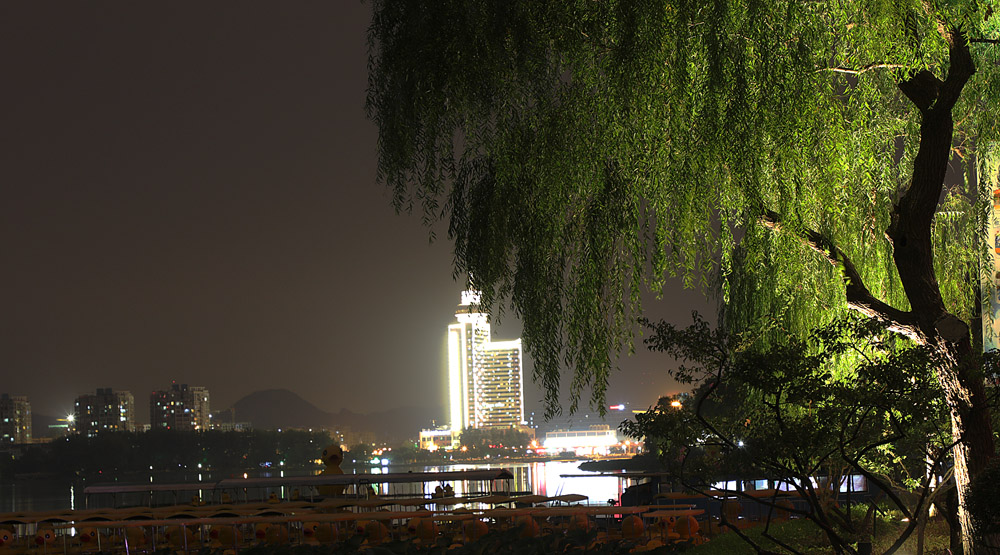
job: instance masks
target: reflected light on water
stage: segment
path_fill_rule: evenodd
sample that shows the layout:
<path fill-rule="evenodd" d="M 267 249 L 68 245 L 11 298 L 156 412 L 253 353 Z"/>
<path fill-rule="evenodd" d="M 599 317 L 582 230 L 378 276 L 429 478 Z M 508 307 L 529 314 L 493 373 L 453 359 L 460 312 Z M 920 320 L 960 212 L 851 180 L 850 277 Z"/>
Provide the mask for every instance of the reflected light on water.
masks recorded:
<path fill-rule="evenodd" d="M 451 486 L 458 497 L 495 493 L 527 492 L 550 497 L 570 493 L 585 495 L 589 504 L 606 505 L 609 499 L 620 500 L 621 493 L 619 480 L 613 476 L 590 475 L 578 468 L 581 461 L 561 461 L 509 463 L 500 463 L 427 466 L 365 466 L 357 470 L 369 471 L 372 476 L 371 485 L 380 492 L 408 495 L 433 495 L 437 487 Z M 0 503 L 8 512 L 78 509 L 75 492 L 87 484 L 79 483 L 70 485 L 67 491 L 67 482 L 37 480 L 16 483 L 0 483 Z M 511 481 L 433 482 L 405 484 L 388 484 L 375 477 L 381 474 L 405 472 L 424 473 L 495 469 L 508 469 L 514 475 Z M 127 475 L 106 478 L 129 483 L 173 483 L 214 481 L 222 477 L 242 476 L 249 479 L 250 474 L 238 470 L 218 473 L 167 474 L 155 473 L 133 475 L 131 482 Z M 111 504 L 110 498 L 98 495 L 87 500 L 87 508 L 96 508 Z M 153 499 L 154 504 L 164 505 L 173 502 L 172 493 L 164 493 Z M 282 470 L 278 473 L 281 477 L 314 474 L 309 471 L 287 471 Z M 148 496 L 138 496 L 118 502 L 146 504 L 149 500 Z M 281 486 L 280 497 L 287 500 L 289 488 Z M 272 474 L 255 472 L 253 477 Z"/>

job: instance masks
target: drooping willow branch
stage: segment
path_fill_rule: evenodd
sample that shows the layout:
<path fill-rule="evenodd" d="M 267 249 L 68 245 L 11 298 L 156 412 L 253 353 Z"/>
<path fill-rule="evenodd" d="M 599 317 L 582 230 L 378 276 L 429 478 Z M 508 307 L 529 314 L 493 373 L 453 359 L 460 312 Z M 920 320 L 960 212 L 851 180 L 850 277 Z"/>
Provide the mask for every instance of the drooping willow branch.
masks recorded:
<path fill-rule="evenodd" d="M 898 332 L 917 340 L 916 323 L 910 313 L 899 310 L 876 298 L 866 287 L 860 274 L 849 257 L 829 239 L 817 231 L 805 229 L 795 232 L 801 242 L 823 256 L 829 263 L 840 268 L 844 278 L 846 300 L 848 307 L 869 317 L 886 322 L 890 330 Z M 786 230 L 779 214 L 766 209 L 760 219 L 761 223 L 770 229 L 781 232 Z"/>

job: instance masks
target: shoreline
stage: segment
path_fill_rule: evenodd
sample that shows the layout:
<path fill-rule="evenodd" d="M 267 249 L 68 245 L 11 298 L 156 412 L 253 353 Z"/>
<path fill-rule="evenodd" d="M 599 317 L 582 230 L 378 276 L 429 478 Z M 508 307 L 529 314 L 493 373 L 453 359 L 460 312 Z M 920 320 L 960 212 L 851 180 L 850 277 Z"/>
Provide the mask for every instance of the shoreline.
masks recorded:
<path fill-rule="evenodd" d="M 660 470 L 654 461 L 644 457 L 613 457 L 596 459 L 588 457 L 518 457 L 498 459 L 491 458 L 438 461 L 422 461 L 376 466 L 359 463 L 348 463 L 341 466 L 348 473 L 369 474 L 371 469 L 426 467 L 444 467 L 468 465 L 486 465 L 501 467 L 506 464 L 523 464 L 557 462 L 578 462 L 578 469 L 587 472 L 594 472 Z M 24 473 L 0 477 L 0 483 L 12 484 L 20 482 L 55 481 L 63 483 L 88 482 L 92 483 L 126 481 L 132 476 L 141 477 L 144 481 L 150 473 L 139 470 L 126 470 L 120 472 L 104 474 L 88 475 L 42 472 Z M 179 474 L 218 474 L 231 476 L 244 473 L 267 473 L 271 470 L 245 468 L 220 470 L 206 469 L 200 471 L 184 470 Z M 324 469 L 321 465 L 283 468 L 285 472 L 303 475 L 317 474 Z M 152 474 L 167 474 L 175 471 L 156 471 Z"/>

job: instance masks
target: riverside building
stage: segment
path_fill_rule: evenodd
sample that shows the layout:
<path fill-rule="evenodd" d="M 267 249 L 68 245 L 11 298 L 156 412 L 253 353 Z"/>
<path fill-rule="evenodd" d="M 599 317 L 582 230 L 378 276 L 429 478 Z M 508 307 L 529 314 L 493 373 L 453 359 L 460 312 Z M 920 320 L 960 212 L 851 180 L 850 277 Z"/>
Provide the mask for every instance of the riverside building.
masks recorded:
<path fill-rule="evenodd" d="M 522 355 L 521 340 L 493 341 L 487 315 L 480 311 L 480 294 L 475 291 L 464 291 L 456 315 L 456 322 L 448 326 L 448 360 L 450 403 L 450 427 L 455 441 L 463 428 L 518 428 L 524 426 Z"/>

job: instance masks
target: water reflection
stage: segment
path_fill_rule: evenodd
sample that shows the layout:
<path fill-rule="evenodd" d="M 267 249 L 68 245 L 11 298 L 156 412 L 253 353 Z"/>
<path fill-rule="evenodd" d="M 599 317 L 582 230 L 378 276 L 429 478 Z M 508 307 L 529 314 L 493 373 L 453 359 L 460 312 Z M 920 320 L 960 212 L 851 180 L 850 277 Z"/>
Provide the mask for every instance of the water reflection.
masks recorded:
<path fill-rule="evenodd" d="M 609 500 L 621 500 L 621 482 L 613 476 L 601 476 L 579 470 L 579 461 L 549 461 L 532 463 L 486 464 L 467 464 L 432 466 L 399 466 L 360 468 L 370 472 L 372 478 L 368 483 L 379 493 L 390 493 L 408 495 L 433 495 L 438 486 L 452 485 L 456 496 L 461 496 L 492 493 L 529 493 L 550 496 L 572 493 L 586 495 L 590 504 L 607 504 Z M 97 496 L 84 500 L 83 489 L 86 484 L 80 483 L 69 484 L 58 480 L 28 480 L 11 483 L 0 483 L 0 512 L 45 511 L 110 506 L 114 501 Z M 514 475 L 511 481 L 483 481 L 443 483 L 435 482 L 407 484 L 389 484 L 379 481 L 378 476 L 384 473 L 405 472 L 448 472 L 487 469 L 507 469 Z M 183 473 L 146 474 L 117 477 L 115 484 L 142 483 L 148 479 L 150 483 L 213 482 L 232 477 L 234 473 L 222 472 L 199 472 L 188 475 Z M 241 473 L 245 477 L 293 476 L 311 474 L 306 472 L 282 471 L 276 472 Z M 152 500 L 154 505 L 185 502 L 171 493 L 164 493 Z M 148 494 L 141 498 L 118 499 L 117 504 L 144 505 L 149 503 Z M 205 490 L 205 494 L 196 491 L 198 497 L 207 501 L 213 500 L 211 490 Z M 287 498 L 288 492 L 284 486 L 273 490 L 283 498 Z M 265 500 L 270 491 L 262 493 Z"/>
<path fill-rule="evenodd" d="M 2 503 L 0 511 L 9 512 L 48 511 L 55 510 L 76 509 L 78 496 L 82 494 L 82 487 L 62 481 L 29 480 L 14 482 L 0 482 L 0 499 Z"/>

